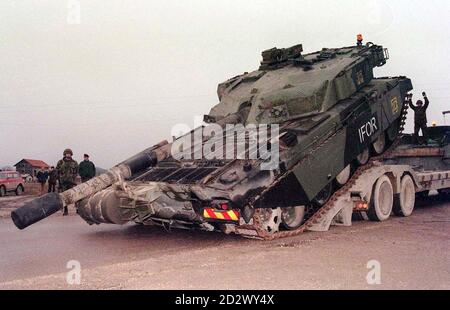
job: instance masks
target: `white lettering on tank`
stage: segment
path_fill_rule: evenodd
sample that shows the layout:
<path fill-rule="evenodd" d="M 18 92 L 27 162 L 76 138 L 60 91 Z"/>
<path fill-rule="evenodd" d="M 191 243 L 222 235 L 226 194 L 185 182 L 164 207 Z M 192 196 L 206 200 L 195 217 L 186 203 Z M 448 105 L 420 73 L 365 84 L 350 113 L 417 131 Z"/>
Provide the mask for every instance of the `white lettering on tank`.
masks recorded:
<path fill-rule="evenodd" d="M 376 122 L 377 122 L 375 117 L 374 116 L 371 120 L 372 127 L 376 130 L 374 131 L 378 130 L 378 128 Z"/>
<path fill-rule="evenodd" d="M 366 138 L 368 138 L 372 136 L 377 130 L 378 132 L 377 120 L 374 116 L 373 118 L 358 129 L 359 133 L 360 143 L 361 143 L 365 142 Z"/>

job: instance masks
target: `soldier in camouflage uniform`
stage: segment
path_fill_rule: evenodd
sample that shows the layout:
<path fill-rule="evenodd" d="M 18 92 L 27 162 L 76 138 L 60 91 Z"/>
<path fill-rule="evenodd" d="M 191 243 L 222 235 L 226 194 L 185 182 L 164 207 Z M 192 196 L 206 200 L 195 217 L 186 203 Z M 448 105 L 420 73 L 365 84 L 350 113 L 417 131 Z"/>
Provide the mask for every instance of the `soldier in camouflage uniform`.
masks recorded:
<path fill-rule="evenodd" d="M 415 107 L 412 102 L 412 95 L 409 95 L 408 100 L 409 105 L 411 109 L 415 112 L 414 121 L 414 143 L 419 144 L 418 136 L 419 138 L 419 132 L 421 129 L 424 139 L 426 145 L 428 137 L 427 134 L 427 120 L 426 111 L 429 105 L 429 101 L 425 92 L 422 93 L 425 103 L 425 105 L 422 100 L 418 100 Z"/>
<path fill-rule="evenodd" d="M 57 164 L 56 169 L 58 173 L 60 184 L 62 191 L 66 191 L 66 190 L 70 189 L 76 185 L 76 179 L 78 172 L 78 163 L 72 158 L 73 154 L 72 149 L 65 149 L 63 155 L 63 159 L 59 160 Z M 68 215 L 68 209 L 65 205 L 63 215 Z"/>

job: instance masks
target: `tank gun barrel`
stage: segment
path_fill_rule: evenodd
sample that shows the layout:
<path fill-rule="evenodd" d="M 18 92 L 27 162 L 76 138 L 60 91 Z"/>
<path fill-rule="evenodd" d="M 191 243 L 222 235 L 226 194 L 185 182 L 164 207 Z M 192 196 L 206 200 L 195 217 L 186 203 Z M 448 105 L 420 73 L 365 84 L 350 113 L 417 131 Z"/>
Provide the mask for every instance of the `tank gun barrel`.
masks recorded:
<path fill-rule="evenodd" d="M 143 151 L 128 159 L 100 175 L 90 180 L 60 194 L 54 193 L 50 193 L 29 202 L 11 213 L 11 217 L 17 228 L 23 229 L 53 214 L 67 205 L 73 204 L 102 190 L 121 180 L 130 178 L 133 175 L 156 164 L 158 162 L 170 156 L 171 146 L 166 140 Z"/>

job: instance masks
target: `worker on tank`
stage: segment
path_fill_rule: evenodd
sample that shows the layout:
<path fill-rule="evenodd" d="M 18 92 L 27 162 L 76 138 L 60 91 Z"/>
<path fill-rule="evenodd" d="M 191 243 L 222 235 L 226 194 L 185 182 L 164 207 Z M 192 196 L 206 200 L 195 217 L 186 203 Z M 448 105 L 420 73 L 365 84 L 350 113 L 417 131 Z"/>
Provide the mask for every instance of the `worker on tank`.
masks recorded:
<path fill-rule="evenodd" d="M 363 44 L 363 36 L 362 34 L 358 34 L 357 37 L 357 46 L 361 47 Z"/>
<path fill-rule="evenodd" d="M 427 134 L 427 117 L 426 112 L 429 105 L 429 99 L 424 91 L 422 94 L 424 101 L 418 100 L 415 106 L 412 102 L 412 94 L 407 95 L 407 101 L 410 107 L 414 112 L 414 136 L 413 136 L 415 144 L 419 144 L 419 132 L 421 129 L 424 140 L 424 143 L 427 144 L 428 135 Z"/>

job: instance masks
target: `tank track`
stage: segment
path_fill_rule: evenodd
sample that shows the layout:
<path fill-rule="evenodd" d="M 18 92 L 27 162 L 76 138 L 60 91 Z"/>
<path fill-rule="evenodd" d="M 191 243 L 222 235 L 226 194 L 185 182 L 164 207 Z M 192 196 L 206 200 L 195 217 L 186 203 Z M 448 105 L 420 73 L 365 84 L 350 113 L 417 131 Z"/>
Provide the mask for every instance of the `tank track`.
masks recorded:
<path fill-rule="evenodd" d="M 322 219 L 325 214 L 335 206 L 335 204 L 339 197 L 346 194 L 349 190 L 363 174 L 366 171 L 374 166 L 375 162 L 382 160 L 390 155 L 400 142 L 406 121 L 408 110 L 408 105 L 404 102 L 401 114 L 399 118 L 400 121 L 398 131 L 396 138 L 391 144 L 387 150 L 378 156 L 371 157 L 368 163 L 362 166 L 358 167 L 349 180 L 345 185 L 333 193 L 328 202 L 323 206 L 310 210 L 311 213 L 300 227 L 294 230 L 282 231 L 271 233 L 265 230 L 262 224 L 267 212 L 272 212 L 272 209 L 256 209 L 253 218 L 253 224 L 244 225 L 240 226 L 239 234 L 244 237 L 253 239 L 272 240 L 296 236 L 304 232 Z M 314 153 L 329 141 L 333 137 L 337 134 L 335 133 L 325 140 L 308 155 L 312 155 Z M 268 189 L 265 190 L 256 199 L 264 194 Z M 303 160 L 299 163 L 302 164 Z"/>

